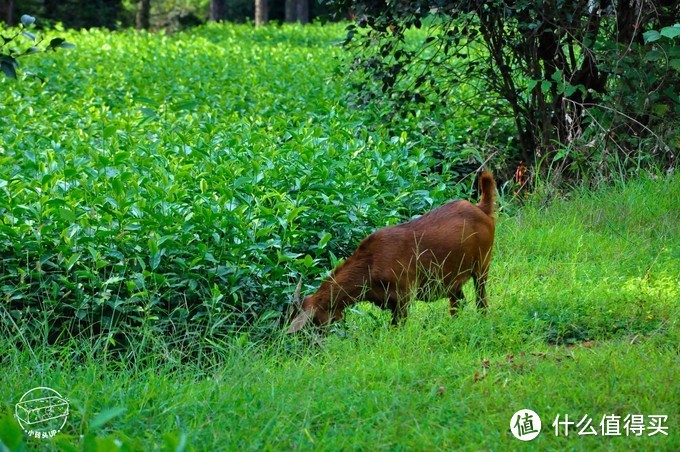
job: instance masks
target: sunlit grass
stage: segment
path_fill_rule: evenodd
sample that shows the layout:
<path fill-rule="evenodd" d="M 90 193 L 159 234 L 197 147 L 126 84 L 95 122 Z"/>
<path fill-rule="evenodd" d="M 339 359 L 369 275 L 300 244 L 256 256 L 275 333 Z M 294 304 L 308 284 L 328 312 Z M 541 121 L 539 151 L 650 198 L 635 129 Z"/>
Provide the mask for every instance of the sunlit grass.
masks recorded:
<path fill-rule="evenodd" d="M 318 338 L 313 333 L 252 343 L 246 331 L 215 347 L 214 355 L 190 358 L 157 338 L 154 351 L 108 361 L 84 344 L 75 342 L 64 348 L 35 349 L 36 356 L 5 341 L 2 346 L 3 385 L 2 403 L 8 411 L 24 391 L 39 384 L 58 388 L 71 401 L 71 416 L 60 440 L 73 445 L 83 433 L 144 448 L 185 442 L 196 449 L 368 449 L 516 449 L 525 447 L 508 432 L 511 414 L 524 407 L 536 411 L 543 420 L 543 433 L 527 447 L 541 448 L 678 450 L 678 422 L 678 310 L 679 238 L 676 228 L 680 185 L 676 176 L 656 181 L 644 180 L 594 193 L 583 193 L 547 207 L 524 207 L 515 217 L 500 217 L 489 284 L 489 311 L 485 315 L 474 308 L 472 287 L 465 288 L 469 301 L 456 317 L 451 318 L 445 301 L 415 302 L 404 327 L 390 327 L 388 314 L 361 303 L 328 337 Z M 556 436 L 551 424 L 557 415 L 573 418 L 590 416 L 597 431 L 604 414 L 668 415 L 669 436 L 638 437 Z M 94 421 L 101 412 L 116 414 L 102 425 Z"/>

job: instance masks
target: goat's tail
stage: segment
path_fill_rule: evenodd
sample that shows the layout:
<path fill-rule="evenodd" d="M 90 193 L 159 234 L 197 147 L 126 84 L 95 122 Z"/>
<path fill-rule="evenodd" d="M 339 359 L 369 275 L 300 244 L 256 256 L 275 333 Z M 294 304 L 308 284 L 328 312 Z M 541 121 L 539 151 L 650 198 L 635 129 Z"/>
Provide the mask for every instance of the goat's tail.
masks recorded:
<path fill-rule="evenodd" d="M 481 201 L 479 202 L 478 207 L 485 213 L 490 216 L 492 216 L 494 211 L 494 204 L 496 183 L 491 172 L 485 169 L 479 177 L 479 184 L 481 189 L 482 195 Z"/>

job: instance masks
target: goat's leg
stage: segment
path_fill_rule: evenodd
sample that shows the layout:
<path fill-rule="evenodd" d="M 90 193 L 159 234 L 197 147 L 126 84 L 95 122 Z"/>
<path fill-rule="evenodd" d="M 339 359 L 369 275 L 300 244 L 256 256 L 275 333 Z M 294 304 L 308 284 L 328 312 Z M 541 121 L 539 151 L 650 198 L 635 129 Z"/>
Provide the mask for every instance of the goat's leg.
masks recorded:
<path fill-rule="evenodd" d="M 404 322 L 408 314 L 408 308 L 407 301 L 403 298 L 391 297 L 389 301 L 388 305 L 392 313 L 392 326 L 398 326 Z"/>
<path fill-rule="evenodd" d="M 478 308 L 488 309 L 488 304 L 486 294 L 486 288 L 485 288 L 488 271 L 488 269 L 484 269 L 482 272 L 473 274 L 473 279 L 476 291 L 476 303 Z"/>
<path fill-rule="evenodd" d="M 405 306 L 405 298 L 399 296 L 397 292 L 394 288 L 391 288 L 389 283 L 382 283 L 371 288 L 373 289 L 366 295 L 365 299 L 372 302 L 383 309 L 389 309 L 392 313 L 392 325 L 397 326 L 405 319 L 407 312 L 407 306 Z"/>
<path fill-rule="evenodd" d="M 459 311 L 460 307 L 460 303 L 464 298 L 463 292 L 460 288 L 449 292 L 450 308 L 450 315 L 453 316 Z"/>

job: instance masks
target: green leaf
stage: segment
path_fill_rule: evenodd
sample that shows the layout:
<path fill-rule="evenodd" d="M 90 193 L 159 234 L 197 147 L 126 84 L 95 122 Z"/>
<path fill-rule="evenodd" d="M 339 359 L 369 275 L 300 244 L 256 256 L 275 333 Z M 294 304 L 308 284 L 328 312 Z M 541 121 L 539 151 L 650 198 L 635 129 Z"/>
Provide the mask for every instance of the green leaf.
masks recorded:
<path fill-rule="evenodd" d="M 105 127 L 103 131 L 103 135 L 104 139 L 107 139 L 114 135 L 117 130 L 117 127 L 113 125 L 109 125 Z"/>
<path fill-rule="evenodd" d="M 668 51 L 670 58 L 680 58 L 680 45 L 673 45 Z"/>
<path fill-rule="evenodd" d="M 313 266 L 314 265 L 314 261 L 312 257 L 308 254 L 307 254 L 303 260 L 303 264 L 307 267 L 309 268 Z"/>
<path fill-rule="evenodd" d="M 198 106 L 199 104 L 198 102 L 194 101 L 189 101 L 187 102 L 180 103 L 172 106 L 172 110 L 176 112 L 186 110 L 191 110 Z"/>
<path fill-rule="evenodd" d="M 90 423 L 89 427 L 90 431 L 96 431 L 114 418 L 118 417 L 127 411 L 125 407 L 116 407 L 108 409 L 101 412 L 94 417 Z"/>
<path fill-rule="evenodd" d="M 142 96 L 133 96 L 133 100 L 136 102 L 144 103 L 148 105 L 154 106 L 158 106 L 159 104 L 158 102 L 150 98 Z"/>
<path fill-rule="evenodd" d="M 14 450 L 19 448 L 24 438 L 24 433 L 15 418 L 9 412 L 5 412 L 0 417 L 0 450 L 4 450 L 3 445 L 9 450 Z"/>
<path fill-rule="evenodd" d="M 568 84 L 565 86 L 565 90 L 564 92 L 567 97 L 569 97 L 573 95 L 578 89 L 580 87 Z"/>
<path fill-rule="evenodd" d="M 321 238 L 318 244 L 318 248 L 324 248 L 329 241 L 332 237 L 333 236 L 329 233 L 325 233 Z"/>
<path fill-rule="evenodd" d="M 82 450 L 90 451 L 103 452 L 112 452 L 116 451 L 125 450 L 118 445 L 116 439 L 111 436 L 102 437 L 98 437 L 91 433 L 84 436 L 82 440 Z"/>
<path fill-rule="evenodd" d="M 125 163 L 129 161 L 132 153 L 125 151 L 122 152 L 119 152 L 114 155 L 113 162 L 116 165 L 120 165 Z"/>
<path fill-rule="evenodd" d="M 660 34 L 665 37 L 672 39 L 678 36 L 680 36 L 680 25 L 676 24 L 677 25 L 665 27 L 661 29 Z"/>
<path fill-rule="evenodd" d="M 124 192 L 124 186 L 120 179 L 112 179 L 111 182 L 112 188 L 113 188 L 116 195 L 121 196 Z"/>
<path fill-rule="evenodd" d="M 146 117 L 151 118 L 156 118 L 157 116 L 154 110 L 151 109 L 146 107 L 141 107 L 140 110 L 142 114 Z"/>
<path fill-rule="evenodd" d="M 75 222 L 76 218 L 75 214 L 70 207 L 61 207 L 57 210 L 59 210 L 60 217 L 68 222 L 72 223 Z"/>
<path fill-rule="evenodd" d="M 187 438 L 186 434 L 182 432 L 180 433 L 173 432 L 164 434 L 163 441 L 165 446 L 165 450 L 177 452 L 183 452 L 187 445 Z"/>
<path fill-rule="evenodd" d="M 160 263 L 161 259 L 161 253 L 159 252 L 152 252 L 149 259 L 149 265 L 151 269 L 152 270 L 156 270 L 158 267 Z"/>
<path fill-rule="evenodd" d="M 650 30 L 648 31 L 643 33 L 643 35 L 645 43 L 655 42 L 661 38 L 661 36 L 659 32 L 655 30 Z"/>
<path fill-rule="evenodd" d="M 341 44 L 344 45 L 348 45 L 352 40 L 356 32 L 354 30 L 350 30 L 347 34 L 345 41 Z"/>
<path fill-rule="evenodd" d="M 680 59 L 673 59 L 669 61 L 669 66 L 674 69 L 678 71 L 680 71 Z"/>
<path fill-rule="evenodd" d="M 552 82 L 548 81 L 549 80 L 545 80 L 541 82 L 541 91 L 543 94 L 547 94 L 550 90 L 551 88 Z"/>
<path fill-rule="evenodd" d="M 23 31 L 20 33 L 25 37 L 31 40 L 31 41 L 35 41 L 35 39 L 36 39 L 34 34 L 29 32 Z"/>
<path fill-rule="evenodd" d="M 80 259 L 81 255 L 81 253 L 76 253 L 72 255 L 66 260 L 66 264 L 65 266 L 67 271 L 71 271 L 72 268 L 76 262 Z"/>
<path fill-rule="evenodd" d="M 14 64 L 3 59 L 4 60 L 0 62 L 0 68 L 7 77 L 16 79 L 17 77 L 15 66 Z"/>
<path fill-rule="evenodd" d="M 53 38 L 48 45 L 48 48 L 54 49 L 58 47 L 65 42 L 65 39 L 63 38 Z"/>
<path fill-rule="evenodd" d="M 658 61 L 662 59 L 663 57 L 663 53 L 657 50 L 652 50 L 648 52 L 647 52 L 644 58 L 648 61 Z"/>

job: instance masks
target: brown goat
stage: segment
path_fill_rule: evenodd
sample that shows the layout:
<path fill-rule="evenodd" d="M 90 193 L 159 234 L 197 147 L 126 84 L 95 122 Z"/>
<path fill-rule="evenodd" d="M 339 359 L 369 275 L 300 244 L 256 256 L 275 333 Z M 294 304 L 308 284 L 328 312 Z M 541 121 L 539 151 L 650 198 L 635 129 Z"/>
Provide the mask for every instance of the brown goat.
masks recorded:
<path fill-rule="evenodd" d="M 301 305 L 301 311 L 293 320 L 287 332 L 296 332 L 306 325 L 311 319 L 315 325 L 324 325 L 342 318 L 344 309 L 361 300 L 369 301 L 384 309 L 392 310 L 392 323 L 396 325 L 406 314 L 408 302 L 413 292 L 431 280 L 443 282 L 450 300 L 450 314 L 454 315 L 463 297 L 462 286 L 472 276 L 476 290 L 478 307 L 487 308 L 485 285 L 492 252 L 495 228 L 493 216 L 494 208 L 495 182 L 490 172 L 484 170 L 479 179 L 482 195 L 480 203 L 476 205 L 464 200 L 452 201 L 414 220 L 401 224 L 380 229 L 364 239 L 353 254 L 332 272 L 329 278 L 323 282 L 316 293 L 306 296 Z M 294 303 L 299 305 L 299 284 Z"/>

